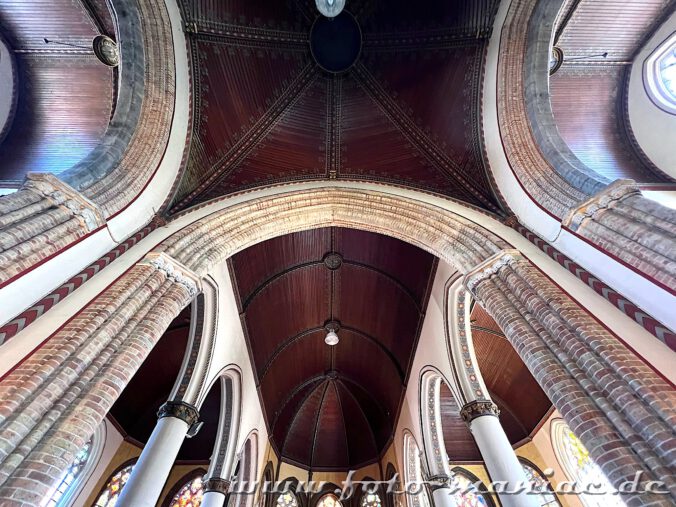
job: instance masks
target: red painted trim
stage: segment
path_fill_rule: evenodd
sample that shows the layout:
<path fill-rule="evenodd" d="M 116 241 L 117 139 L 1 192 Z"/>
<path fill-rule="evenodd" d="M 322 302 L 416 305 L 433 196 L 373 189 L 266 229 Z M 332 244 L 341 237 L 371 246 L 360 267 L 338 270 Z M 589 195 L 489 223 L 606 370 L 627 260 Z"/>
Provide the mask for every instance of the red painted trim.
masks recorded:
<path fill-rule="evenodd" d="M 77 244 L 102 230 L 107 228 L 107 224 L 105 224 L 84 235 L 57 251 L 42 259 L 24 270 L 1 283 L 0 284 L 0 289 L 1 289 L 37 268 L 64 252 Z"/>
<path fill-rule="evenodd" d="M 589 239 L 575 232 L 562 224 L 562 229 L 600 251 L 618 263 L 640 275 L 650 282 L 666 291 L 672 295 L 676 295 L 676 291 L 663 283 L 655 279 L 649 275 L 639 270 L 614 254 L 605 250 L 594 243 Z M 581 267 L 585 267 L 581 265 Z"/>

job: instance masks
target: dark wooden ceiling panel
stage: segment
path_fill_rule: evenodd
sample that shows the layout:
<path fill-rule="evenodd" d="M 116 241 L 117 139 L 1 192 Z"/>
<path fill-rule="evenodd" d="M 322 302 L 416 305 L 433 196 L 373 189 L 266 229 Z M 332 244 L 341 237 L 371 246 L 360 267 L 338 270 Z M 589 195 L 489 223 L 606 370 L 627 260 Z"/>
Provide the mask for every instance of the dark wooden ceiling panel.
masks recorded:
<path fill-rule="evenodd" d="M 355 229 L 340 228 L 335 230 L 335 247 L 337 251 L 341 252 L 346 262 L 353 262 L 369 266 L 388 275 L 397 280 L 411 292 L 419 301 L 423 301 L 429 281 L 420 278 L 416 270 L 410 269 L 411 266 L 418 266 L 426 270 L 431 270 L 434 259 L 426 252 L 414 246 L 387 236 L 377 235 Z M 401 254 L 392 256 L 390 252 L 395 250 Z"/>
<path fill-rule="evenodd" d="M 459 414 L 460 409 L 448 386 L 443 381 L 440 390 L 440 406 L 443 436 L 447 454 L 452 462 L 462 462 L 481 461 L 481 454 L 468 427 Z"/>
<path fill-rule="evenodd" d="M 259 374 L 259 391 L 274 444 L 284 458 L 306 467 L 343 469 L 375 460 L 391 436 L 400 405 L 404 380 L 414 351 L 436 263 L 431 255 L 403 242 L 372 233 L 333 228 L 302 232 L 272 239 L 236 254 L 230 262 L 231 273 L 237 291 L 254 369 Z M 340 321 L 339 342 L 334 348 L 324 344 L 324 322 L 332 319 Z M 328 253 L 341 255 L 343 263 L 331 269 L 323 260 Z"/>
<path fill-rule="evenodd" d="M 200 197 L 200 201 L 209 199 L 243 189 L 297 179 L 315 179 L 328 176 L 326 156 L 327 130 L 326 82 L 322 79 L 316 79 L 303 93 L 293 107 L 284 113 L 273 128 L 256 146 L 249 156 L 238 165 L 233 165 L 231 170 L 225 173 L 222 179 Z"/>
<path fill-rule="evenodd" d="M 550 78 L 551 104 L 559 132 L 574 154 L 587 166 L 612 181 L 619 178 L 629 178 L 642 183 L 650 183 L 670 181 L 654 168 L 648 160 L 638 155 L 627 135 L 623 110 L 624 99 L 622 88 L 626 69 L 622 66 L 577 66 L 565 65 Z"/>
<path fill-rule="evenodd" d="M 307 330 L 323 326 L 330 315 L 330 272 L 322 265 L 315 265 L 304 268 L 290 271 L 276 279 L 262 289 L 245 309 L 247 332 L 256 338 L 256 347 L 253 352 L 257 363 L 265 364 L 279 345 L 285 341 Z"/>
<path fill-rule="evenodd" d="M 295 181 L 342 178 L 384 182 L 416 188 L 459 199 L 497 213 L 502 212 L 493 195 L 481 157 L 478 115 L 480 74 L 497 0 L 478 0 L 473 2 L 428 0 L 424 9 L 401 0 L 394 3 L 353 0 L 347 6 L 357 17 L 365 43 L 356 64 L 343 73 L 328 75 L 316 62 L 310 50 L 310 25 L 319 16 L 313 1 L 303 0 L 267 5 L 239 1 L 216 3 L 205 0 L 183 0 L 183 12 L 190 35 L 196 107 L 190 158 L 169 212 L 175 213 L 205 201 L 248 189 Z M 392 82 L 391 93 L 384 92 L 384 82 L 370 74 L 375 71 Z M 416 79 L 402 84 L 403 75 L 415 75 Z M 408 55 L 402 60 L 392 56 L 403 51 Z M 407 96 L 399 106 L 397 92 Z"/>

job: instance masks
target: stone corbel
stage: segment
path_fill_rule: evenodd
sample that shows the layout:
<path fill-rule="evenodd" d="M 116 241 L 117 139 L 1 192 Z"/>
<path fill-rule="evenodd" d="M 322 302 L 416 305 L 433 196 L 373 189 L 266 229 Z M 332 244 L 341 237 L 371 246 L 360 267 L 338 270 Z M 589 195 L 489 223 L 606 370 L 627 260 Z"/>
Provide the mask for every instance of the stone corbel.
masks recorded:
<path fill-rule="evenodd" d="M 501 268 L 507 265 L 516 263 L 523 259 L 521 254 L 518 250 L 512 249 L 506 249 L 496 253 L 477 266 L 465 275 L 463 283 L 469 292 L 476 298 L 475 287 L 482 281 L 498 273 Z"/>
<path fill-rule="evenodd" d="M 577 231 L 583 224 L 587 220 L 593 220 L 600 213 L 614 206 L 619 202 L 630 196 L 640 194 L 640 190 L 636 183 L 630 179 L 618 179 L 591 198 L 585 201 L 576 208 L 570 211 L 562 221 L 562 225 L 573 231 Z"/>
<path fill-rule="evenodd" d="M 53 175 L 48 173 L 43 173 L 29 172 L 22 187 L 33 192 L 52 202 L 54 206 L 60 206 L 66 208 L 83 223 L 88 233 L 104 225 L 106 221 L 99 207 L 79 192 Z"/>
<path fill-rule="evenodd" d="M 202 287 L 201 278 L 188 268 L 165 253 L 163 252 L 149 252 L 139 263 L 139 264 L 152 266 L 165 274 L 170 279 L 179 284 L 184 286 L 188 290 L 190 297 L 194 297 L 202 291 Z"/>

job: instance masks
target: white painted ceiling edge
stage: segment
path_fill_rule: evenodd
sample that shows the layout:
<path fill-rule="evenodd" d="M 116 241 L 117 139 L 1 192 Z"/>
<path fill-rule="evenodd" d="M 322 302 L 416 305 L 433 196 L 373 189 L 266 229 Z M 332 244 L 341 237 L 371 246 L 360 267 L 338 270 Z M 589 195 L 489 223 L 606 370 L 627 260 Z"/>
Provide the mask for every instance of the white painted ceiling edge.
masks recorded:
<path fill-rule="evenodd" d="M 670 310 L 676 301 L 668 292 L 576 236 L 562 229 L 560 223 L 542 210 L 523 189 L 511 169 L 502 145 L 498 120 L 497 99 L 498 56 L 502 29 L 512 0 L 502 0 L 496 18 L 488 49 L 483 91 L 483 123 L 486 142 L 486 149 L 490 167 L 499 189 L 509 205 L 521 222 L 534 232 L 545 239 L 557 249 L 601 280 L 636 304 L 672 330 L 676 329 L 676 316 Z"/>
<path fill-rule="evenodd" d="M 631 70 L 628 93 L 628 115 L 630 124 L 637 142 L 648 157 L 655 165 L 672 178 L 676 178 L 676 151 L 673 146 L 676 133 L 676 115 L 669 113 L 657 107 L 647 94 L 644 84 L 644 63 L 657 47 L 676 31 L 676 12 L 674 12 L 646 43 L 634 60 Z"/>
<path fill-rule="evenodd" d="M 484 214 L 459 203 L 426 194 L 413 190 L 370 183 L 332 181 L 328 182 L 306 182 L 280 187 L 263 189 L 213 202 L 176 219 L 165 226 L 154 231 L 67 298 L 0 348 L 3 359 L 0 369 L 0 375 L 3 374 L 63 324 L 90 300 L 98 294 L 161 241 L 195 221 L 217 211 L 258 198 L 292 192 L 326 188 L 340 188 L 362 190 L 407 198 L 433 205 L 468 219 L 484 227 L 511 244 L 533 263 L 554 280 L 582 306 L 588 310 L 651 364 L 676 383 L 676 371 L 672 366 L 675 353 L 642 327 L 540 250 L 515 230 Z M 664 305 L 666 309 L 676 307 L 676 298 L 669 296 L 671 300 Z M 2 317 L 6 318 L 11 312 L 1 303 Z M 10 298 L 9 292 L 5 292 L 1 297 Z M 11 285 L 5 289 L 12 289 L 15 285 Z"/>
<path fill-rule="evenodd" d="M 0 290 L 0 323 L 4 323 L 28 308 L 41 297 L 48 294 L 54 289 L 98 259 L 146 225 L 155 215 L 168 195 L 178 175 L 188 132 L 190 111 L 190 95 L 188 57 L 180 12 L 176 0 L 165 0 L 171 22 L 176 70 L 175 108 L 166 152 L 151 182 L 133 202 L 123 211 L 107 221 L 107 226 L 67 249 L 45 263 L 25 274 L 9 285 Z"/>

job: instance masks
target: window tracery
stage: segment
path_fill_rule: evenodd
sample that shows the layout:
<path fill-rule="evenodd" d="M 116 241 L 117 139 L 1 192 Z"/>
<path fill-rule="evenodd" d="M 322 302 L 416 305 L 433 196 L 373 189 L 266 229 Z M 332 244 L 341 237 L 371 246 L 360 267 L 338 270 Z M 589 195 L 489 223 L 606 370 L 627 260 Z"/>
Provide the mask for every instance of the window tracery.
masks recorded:
<path fill-rule="evenodd" d="M 644 77 L 648 94 L 652 101 L 660 108 L 672 114 L 676 114 L 676 33 L 674 33 L 657 47 L 657 48 L 647 59 L 644 66 Z"/>
<path fill-rule="evenodd" d="M 475 484 L 479 480 L 463 469 L 459 468 L 454 468 L 454 485 L 457 491 L 453 494 L 457 507 L 492 507 L 492 504 L 477 487 Z"/>
<path fill-rule="evenodd" d="M 82 448 L 75 458 L 74 462 L 69 466 L 59 484 L 46 505 L 51 506 L 61 505 L 66 502 L 60 502 L 68 497 L 67 493 L 76 483 L 83 471 L 87 463 L 90 458 L 93 445 L 93 436 Z"/>
<path fill-rule="evenodd" d="M 328 495 L 323 496 L 317 504 L 317 507 L 343 507 L 342 504 L 335 495 L 331 494 L 326 494 Z"/>
<path fill-rule="evenodd" d="M 292 493 L 288 491 L 281 494 L 277 499 L 276 505 L 279 507 L 298 507 L 298 502 L 296 496 Z"/>
<path fill-rule="evenodd" d="M 123 467 L 112 475 L 109 479 L 95 502 L 95 507 L 115 507 L 116 504 L 122 489 L 128 480 L 135 464 L 135 463 Z"/>
<path fill-rule="evenodd" d="M 552 422 L 552 441 L 557 458 L 561 464 L 568 478 L 577 483 L 577 488 L 581 491 L 592 491 L 596 494 L 580 494 L 579 498 L 586 507 L 624 507 L 624 504 L 618 495 L 612 494 L 615 490 L 601 469 L 593 460 L 588 451 L 564 421 L 559 419 Z M 598 494 L 602 491 L 606 491 L 610 494 Z"/>
<path fill-rule="evenodd" d="M 179 491 L 174 496 L 168 507 L 200 507 L 204 492 L 202 476 L 198 476 L 193 478 L 183 485 Z"/>
<path fill-rule="evenodd" d="M 549 481 L 543 476 L 539 470 L 520 458 L 519 460 L 521 464 L 527 479 L 531 484 L 534 492 L 535 491 L 541 492 L 537 495 L 537 499 L 541 507 L 558 507 L 559 503 L 556 497 L 553 493 L 548 493 L 551 489 Z"/>

